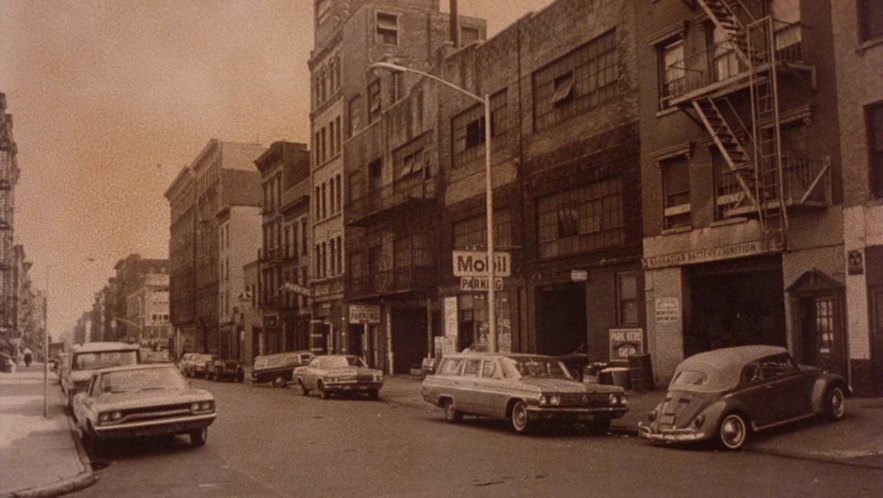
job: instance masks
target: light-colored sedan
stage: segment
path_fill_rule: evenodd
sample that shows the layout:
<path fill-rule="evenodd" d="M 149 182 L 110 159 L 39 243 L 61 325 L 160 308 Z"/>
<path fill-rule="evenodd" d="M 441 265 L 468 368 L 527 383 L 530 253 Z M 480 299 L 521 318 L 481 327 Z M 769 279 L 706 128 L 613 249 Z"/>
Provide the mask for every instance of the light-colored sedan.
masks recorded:
<path fill-rule="evenodd" d="M 215 402 L 212 394 L 206 391 L 192 388 L 172 363 L 110 368 L 97 371 L 92 376 L 87 389 L 74 397 L 74 411 L 76 423 L 86 445 L 97 450 L 103 441 L 113 439 L 176 434 L 188 434 L 193 446 L 204 446 L 207 436 L 207 428 L 216 419 Z"/>
<path fill-rule="evenodd" d="M 380 370 L 368 368 L 360 357 L 352 355 L 326 355 L 313 358 L 308 365 L 295 368 L 293 372 L 293 378 L 305 396 L 312 390 L 316 390 L 322 397 L 327 399 L 333 394 L 356 393 L 365 393 L 372 399 L 377 399 L 379 391 L 383 384 L 383 374 Z"/>
<path fill-rule="evenodd" d="M 574 380 L 563 364 L 555 358 L 541 355 L 476 353 L 449 354 L 443 358 L 435 375 L 427 376 L 422 385 L 422 395 L 425 400 L 444 409 L 445 417 L 449 422 L 459 422 L 465 414 L 509 420 L 513 429 L 519 433 L 527 433 L 537 423 L 543 421 L 571 423 L 586 421 L 597 431 L 602 432 L 608 429 L 612 419 L 621 417 L 627 410 L 628 401 L 623 389 L 615 386 L 582 383 Z"/>

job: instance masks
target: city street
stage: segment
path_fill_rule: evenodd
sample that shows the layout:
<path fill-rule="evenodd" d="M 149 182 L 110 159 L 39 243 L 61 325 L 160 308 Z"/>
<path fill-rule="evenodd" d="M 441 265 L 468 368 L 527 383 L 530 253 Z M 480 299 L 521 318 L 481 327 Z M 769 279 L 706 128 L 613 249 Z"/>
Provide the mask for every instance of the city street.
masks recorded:
<path fill-rule="evenodd" d="M 659 448 L 633 437 L 591 435 L 580 430 L 546 430 L 529 437 L 514 435 L 505 423 L 468 418 L 460 425 L 446 424 L 440 411 L 417 403 L 383 400 L 350 399 L 323 400 L 316 396 L 303 397 L 297 388 L 275 389 L 267 387 L 193 380 L 194 386 L 209 389 L 217 398 L 219 417 L 210 429 L 207 446 L 193 450 L 186 438 L 126 442 L 90 455 L 99 480 L 77 496 L 539 496 L 543 495 L 582 496 L 877 496 L 883 479 L 883 470 L 778 457 L 746 451 L 730 454 L 704 449 Z"/>

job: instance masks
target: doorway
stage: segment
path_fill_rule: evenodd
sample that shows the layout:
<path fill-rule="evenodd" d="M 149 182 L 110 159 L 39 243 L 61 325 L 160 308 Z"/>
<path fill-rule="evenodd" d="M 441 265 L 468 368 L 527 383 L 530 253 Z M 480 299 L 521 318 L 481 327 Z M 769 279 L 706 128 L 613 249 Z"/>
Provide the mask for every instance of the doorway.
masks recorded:
<path fill-rule="evenodd" d="M 538 333 L 537 342 L 539 354 L 558 355 L 568 354 L 577 350 L 581 346 L 585 346 L 587 340 L 586 293 L 585 285 L 580 283 L 569 283 L 539 288 L 537 292 Z"/>
<path fill-rule="evenodd" d="M 871 356 L 874 395 L 878 396 L 883 396 L 883 287 L 874 287 L 870 289 L 870 297 L 872 310 L 871 325 Z"/>

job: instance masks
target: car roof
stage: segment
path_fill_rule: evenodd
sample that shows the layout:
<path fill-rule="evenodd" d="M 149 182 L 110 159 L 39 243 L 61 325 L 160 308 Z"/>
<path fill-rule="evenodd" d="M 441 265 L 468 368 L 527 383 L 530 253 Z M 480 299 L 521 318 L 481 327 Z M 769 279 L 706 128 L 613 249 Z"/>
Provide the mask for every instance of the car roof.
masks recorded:
<path fill-rule="evenodd" d="M 312 352 L 307 350 L 300 350 L 296 351 L 290 351 L 265 355 L 258 356 L 255 358 L 270 358 L 296 354 L 312 354 Z"/>
<path fill-rule="evenodd" d="M 502 357 L 509 358 L 516 360 L 539 359 L 558 360 L 558 358 L 548 355 L 525 353 L 515 353 L 499 352 L 495 353 L 487 352 L 462 352 L 458 353 L 450 353 L 445 355 L 445 358 L 465 358 L 478 359 Z"/>
<path fill-rule="evenodd" d="M 778 354 L 787 353 L 786 349 L 778 346 L 762 345 L 749 345 L 747 346 L 742 346 L 723 348 L 696 354 L 684 360 L 682 364 L 703 364 L 708 365 L 717 369 L 726 369 L 736 367 L 740 368 L 746 364 L 764 357 Z"/>
<path fill-rule="evenodd" d="M 141 364 L 125 366 L 111 367 L 97 370 L 96 373 L 102 374 L 122 371 L 145 370 L 167 368 L 175 369 L 176 367 L 170 363 L 152 363 L 150 364 Z"/>
<path fill-rule="evenodd" d="M 92 342 L 79 345 L 72 346 L 71 353 L 94 352 L 111 351 L 118 351 L 122 350 L 129 351 L 136 351 L 140 349 L 138 345 L 120 342 Z"/>

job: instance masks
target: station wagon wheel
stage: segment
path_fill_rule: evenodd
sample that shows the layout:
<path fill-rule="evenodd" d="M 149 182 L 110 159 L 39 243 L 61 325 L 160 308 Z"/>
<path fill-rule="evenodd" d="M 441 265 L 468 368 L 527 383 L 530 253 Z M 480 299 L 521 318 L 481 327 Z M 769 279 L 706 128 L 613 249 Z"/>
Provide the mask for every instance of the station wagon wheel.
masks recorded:
<path fill-rule="evenodd" d="M 825 414 L 828 420 L 835 421 L 842 419 L 845 414 L 846 404 L 844 390 L 838 386 L 830 387 L 826 392 L 825 401 Z"/>
<path fill-rule="evenodd" d="M 453 400 L 447 399 L 443 402 L 443 406 L 445 417 L 445 419 L 449 422 L 457 423 L 462 421 L 463 414 L 459 411 L 454 408 Z"/>
<path fill-rule="evenodd" d="M 740 450 L 748 438 L 748 426 L 744 417 L 737 413 L 730 413 L 723 418 L 719 425 L 717 433 L 717 441 L 722 448 L 729 450 Z"/>
<path fill-rule="evenodd" d="M 298 382 L 302 395 L 306 396 L 309 394 L 309 390 L 304 383 L 303 380 L 299 379 Z"/>
<path fill-rule="evenodd" d="M 515 402 L 512 408 L 511 415 L 511 425 L 516 432 L 523 434 L 529 432 L 530 426 L 527 407 L 524 401 L 519 400 Z"/>
<path fill-rule="evenodd" d="M 272 386 L 278 388 L 284 387 L 286 382 L 284 376 L 282 375 L 278 375 L 273 379 L 272 384 Z"/>
<path fill-rule="evenodd" d="M 197 429 L 189 432 L 189 436 L 191 441 L 192 446 L 197 447 L 203 446 L 207 439 L 207 428 L 203 428 L 201 429 Z"/>
<path fill-rule="evenodd" d="M 318 389 L 320 395 L 323 399 L 327 399 L 330 398 L 330 392 L 329 392 L 325 389 L 323 384 L 322 381 L 318 381 L 317 386 L 317 391 Z"/>

